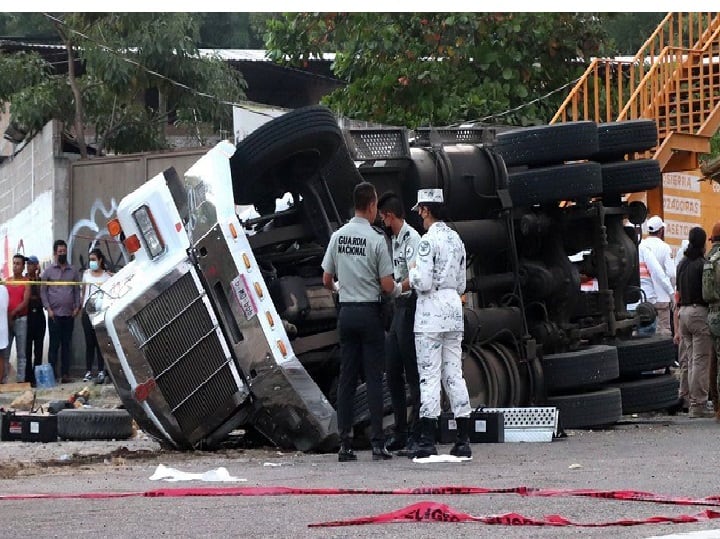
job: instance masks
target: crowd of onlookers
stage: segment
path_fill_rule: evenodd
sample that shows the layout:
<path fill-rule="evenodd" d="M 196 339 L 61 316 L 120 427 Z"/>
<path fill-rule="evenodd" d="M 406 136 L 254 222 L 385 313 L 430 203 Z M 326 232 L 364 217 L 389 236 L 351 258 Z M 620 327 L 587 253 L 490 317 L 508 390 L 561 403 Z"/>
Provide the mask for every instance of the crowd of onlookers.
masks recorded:
<path fill-rule="evenodd" d="M 55 240 L 53 247 L 53 260 L 40 272 L 40 262 L 37 256 L 14 255 L 12 261 L 12 274 L 0 287 L 0 383 L 13 382 L 9 378 L 11 367 L 10 357 L 14 345 L 16 360 L 16 382 L 28 382 L 35 388 L 35 368 L 43 364 L 43 351 L 46 328 L 49 338 L 48 361 L 54 372 L 55 379 L 63 383 L 71 382 L 70 369 L 72 336 L 76 318 L 80 313 L 85 338 L 86 358 L 86 372 L 83 381 L 105 382 L 104 361 L 88 315 L 83 307 L 90 298 L 111 275 L 106 266 L 105 257 L 100 249 L 94 248 L 88 253 L 88 267 L 80 273 L 69 261 L 67 255 L 67 244 L 62 240 Z M 97 372 L 92 369 L 97 359 Z"/>
<path fill-rule="evenodd" d="M 718 406 L 717 352 L 720 345 L 720 283 L 716 282 L 714 266 L 720 256 L 715 256 L 720 250 L 720 222 L 716 223 L 710 236 L 711 250 L 706 254 L 707 233 L 700 227 L 692 227 L 674 259 L 671 248 L 664 240 L 665 224 L 659 216 L 653 216 L 647 222 L 648 236 L 639 243 L 640 281 L 646 301 L 654 305 L 657 315 L 655 323 L 640 329 L 639 334 L 673 335 L 678 348 L 678 360 L 680 384 L 679 393 L 679 408 L 688 411 L 690 417 L 709 417 L 713 415 L 720 421 Z"/>

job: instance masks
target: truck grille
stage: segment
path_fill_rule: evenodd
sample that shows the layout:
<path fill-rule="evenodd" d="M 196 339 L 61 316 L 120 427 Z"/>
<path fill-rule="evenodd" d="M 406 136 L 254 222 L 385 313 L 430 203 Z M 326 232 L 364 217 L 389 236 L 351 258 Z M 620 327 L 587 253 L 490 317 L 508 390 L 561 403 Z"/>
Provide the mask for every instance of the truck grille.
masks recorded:
<path fill-rule="evenodd" d="M 183 432 L 192 432 L 205 423 L 208 416 L 212 414 L 239 390 L 230 368 L 228 354 L 222 346 L 217 326 L 213 321 L 191 274 L 187 273 L 174 283 L 159 296 L 152 300 L 128 321 L 129 328 L 151 369 L 156 383 Z"/>

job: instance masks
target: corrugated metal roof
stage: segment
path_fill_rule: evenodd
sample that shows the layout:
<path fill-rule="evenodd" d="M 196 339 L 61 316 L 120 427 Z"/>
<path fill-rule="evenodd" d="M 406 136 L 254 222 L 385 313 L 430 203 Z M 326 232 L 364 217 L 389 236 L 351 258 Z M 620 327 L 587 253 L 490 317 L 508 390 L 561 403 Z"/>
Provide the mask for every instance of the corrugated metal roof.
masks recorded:
<path fill-rule="evenodd" d="M 204 56 L 211 56 L 218 55 L 222 60 L 245 61 L 271 61 L 266 57 L 267 51 L 262 49 L 199 49 L 200 54 Z M 312 58 L 311 61 L 333 61 L 335 58 L 335 53 L 323 53 L 321 58 Z"/>

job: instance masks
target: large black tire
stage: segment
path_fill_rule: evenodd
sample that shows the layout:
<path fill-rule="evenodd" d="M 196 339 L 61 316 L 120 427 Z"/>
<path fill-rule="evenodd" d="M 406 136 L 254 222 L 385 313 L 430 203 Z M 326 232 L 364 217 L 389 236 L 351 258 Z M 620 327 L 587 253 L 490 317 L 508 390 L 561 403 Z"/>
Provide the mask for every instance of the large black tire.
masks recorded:
<path fill-rule="evenodd" d="M 604 162 L 622 160 L 626 154 L 633 152 L 640 152 L 648 150 L 656 146 L 658 141 L 657 126 L 655 120 L 630 120 L 597 124 L 599 151 L 591 158 L 597 161 Z"/>
<path fill-rule="evenodd" d="M 267 204 L 285 193 L 288 187 L 298 180 L 308 179 L 319 172 L 337 153 L 338 149 L 345 144 L 336 118 L 328 108 L 321 106 L 310 106 L 291 111 L 260 126 L 237 145 L 236 151 L 230 160 L 233 185 L 233 192 L 236 204 Z"/>
<path fill-rule="evenodd" d="M 544 165 L 561 163 L 565 161 L 588 159 L 592 155 L 598 152 L 598 133 L 596 124 L 592 122 L 569 122 L 551 125 L 532 127 L 510 131 L 499 134 L 495 145 L 498 152 L 503 158 L 507 166 L 526 165 Z"/>
<path fill-rule="evenodd" d="M 628 340 L 621 340 L 616 342 L 618 357 L 619 377 L 636 377 L 642 372 L 665 368 L 672 365 L 676 358 L 676 349 L 671 337 L 656 336 L 638 337 Z"/>
<path fill-rule="evenodd" d="M 646 159 L 644 160 L 626 161 L 622 161 L 614 163 L 607 163 L 602 165 L 602 192 L 606 195 L 615 195 L 625 193 L 631 193 L 640 192 L 653 189 L 659 186 L 662 180 L 662 176 L 658 160 Z"/>
<path fill-rule="evenodd" d="M 353 191 L 355 186 L 363 180 L 349 153 L 346 145 L 342 144 L 328 163 L 321 171 L 321 175 L 324 177 L 341 218 L 341 219 L 346 220 L 352 217 L 354 213 Z"/>
<path fill-rule="evenodd" d="M 514 206 L 526 206 L 593 196 L 602 194 L 603 188 L 601 167 L 598 163 L 588 162 L 586 163 L 575 163 L 542 168 L 529 169 L 525 171 L 513 173 L 509 177 L 509 192 Z"/>
<path fill-rule="evenodd" d="M 598 391 L 577 394 L 547 397 L 547 405 L 557 407 L 560 413 L 559 420 L 562 428 L 587 428 L 614 424 L 622 417 L 622 406 L 621 393 L 618 388 L 606 388 Z"/>
<path fill-rule="evenodd" d="M 370 419 L 370 415 L 367 398 L 367 388 L 366 383 L 362 383 L 357 386 L 354 402 L 354 425 L 366 424 Z M 384 376 L 383 379 L 382 387 L 383 391 L 383 413 L 389 413 L 392 409 L 392 404 L 390 392 Z"/>
<path fill-rule="evenodd" d="M 619 388 L 622 396 L 622 414 L 628 414 L 668 409 L 678 402 L 679 380 L 672 374 L 665 374 L 632 381 L 611 383 L 610 386 Z"/>
<path fill-rule="evenodd" d="M 572 352 L 545 355 L 542 359 L 545 383 L 548 391 L 556 391 L 580 388 L 594 387 L 619 376 L 617 349 L 613 346 L 601 345 L 596 345 Z"/>
<path fill-rule="evenodd" d="M 131 417 L 126 410 L 116 409 L 100 409 L 88 408 L 84 409 L 61 410 L 57 415 L 58 436 L 63 439 L 70 440 L 109 440 L 114 439 L 118 440 L 130 438 L 133 433 Z"/>

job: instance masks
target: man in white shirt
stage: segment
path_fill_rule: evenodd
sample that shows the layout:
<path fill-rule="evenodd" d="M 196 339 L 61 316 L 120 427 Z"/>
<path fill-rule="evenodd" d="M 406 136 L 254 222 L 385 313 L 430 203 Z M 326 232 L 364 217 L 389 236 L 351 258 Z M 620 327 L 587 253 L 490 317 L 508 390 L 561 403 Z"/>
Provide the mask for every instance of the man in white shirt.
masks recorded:
<path fill-rule="evenodd" d="M 658 215 L 651 217 L 647 222 L 648 236 L 639 244 L 649 249 L 662 267 L 666 278 L 675 286 L 676 265 L 672 255 L 672 249 L 664 240 L 664 234 L 665 224 Z M 657 313 L 657 335 L 672 336 L 670 326 L 671 306 L 673 301 L 672 294 L 668 293 L 663 282 L 664 278 L 657 271 L 655 275 L 651 275 L 655 296 L 654 306 Z"/>

